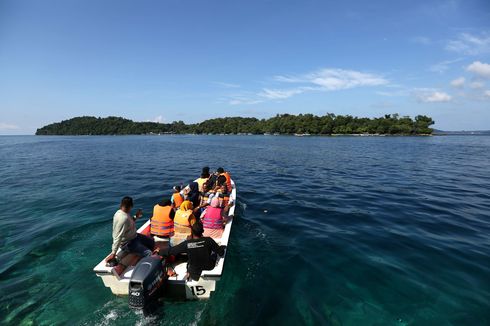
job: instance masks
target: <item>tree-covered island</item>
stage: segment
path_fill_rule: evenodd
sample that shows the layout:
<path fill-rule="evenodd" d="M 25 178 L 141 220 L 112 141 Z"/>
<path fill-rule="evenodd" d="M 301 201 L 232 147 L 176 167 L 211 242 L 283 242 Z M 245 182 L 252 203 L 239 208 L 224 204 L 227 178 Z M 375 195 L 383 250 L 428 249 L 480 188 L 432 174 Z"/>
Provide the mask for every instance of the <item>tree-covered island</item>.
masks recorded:
<path fill-rule="evenodd" d="M 397 114 L 391 114 L 376 118 L 366 118 L 329 114 L 318 116 L 311 114 L 302 114 L 296 115 L 282 114 L 268 119 L 264 119 L 237 117 L 232 117 L 209 119 L 197 124 L 186 124 L 182 121 L 175 121 L 171 123 L 137 122 L 119 117 L 111 117 L 101 118 L 85 116 L 78 117 L 47 125 L 36 130 L 36 135 L 130 135 L 153 134 L 278 134 L 345 135 L 365 134 L 378 135 L 431 135 L 433 130 L 429 127 L 435 123 L 430 117 L 419 115 L 413 119 L 407 116 L 401 117 Z"/>

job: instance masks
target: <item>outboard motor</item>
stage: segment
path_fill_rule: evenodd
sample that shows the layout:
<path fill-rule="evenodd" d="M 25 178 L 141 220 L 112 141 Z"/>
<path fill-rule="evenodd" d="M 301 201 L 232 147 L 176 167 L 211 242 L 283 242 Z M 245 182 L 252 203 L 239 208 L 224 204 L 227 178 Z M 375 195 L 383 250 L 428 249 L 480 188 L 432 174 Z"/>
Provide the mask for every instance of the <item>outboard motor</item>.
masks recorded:
<path fill-rule="evenodd" d="M 153 300 L 157 298 L 158 291 L 163 285 L 167 278 L 167 275 L 165 271 L 165 261 L 159 256 L 149 256 L 141 259 L 135 267 L 132 274 L 129 284 L 129 299 L 128 303 L 131 308 L 142 309 L 146 307 Z"/>

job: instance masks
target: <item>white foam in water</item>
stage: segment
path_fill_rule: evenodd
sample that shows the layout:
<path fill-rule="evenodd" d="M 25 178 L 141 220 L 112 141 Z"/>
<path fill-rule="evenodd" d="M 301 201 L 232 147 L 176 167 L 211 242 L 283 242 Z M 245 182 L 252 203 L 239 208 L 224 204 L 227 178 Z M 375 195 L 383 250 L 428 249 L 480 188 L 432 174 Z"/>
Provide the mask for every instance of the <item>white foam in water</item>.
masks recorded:
<path fill-rule="evenodd" d="M 109 325 L 111 322 L 116 320 L 118 316 L 117 312 L 114 310 L 110 310 L 108 314 L 104 316 L 104 318 L 101 324 L 102 325 Z"/>
<path fill-rule="evenodd" d="M 200 321 L 201 316 L 204 311 L 204 307 L 202 310 L 196 312 L 195 317 L 195 321 L 194 321 L 189 325 L 196 326 L 197 326 L 199 321 Z"/>

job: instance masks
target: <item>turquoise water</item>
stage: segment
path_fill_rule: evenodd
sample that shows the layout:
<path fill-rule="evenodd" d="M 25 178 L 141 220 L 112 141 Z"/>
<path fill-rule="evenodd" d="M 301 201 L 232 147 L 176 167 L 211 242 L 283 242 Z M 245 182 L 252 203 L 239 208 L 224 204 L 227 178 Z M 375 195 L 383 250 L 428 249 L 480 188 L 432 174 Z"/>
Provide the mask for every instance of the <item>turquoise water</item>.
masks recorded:
<path fill-rule="evenodd" d="M 317 324 L 330 325 L 490 325 L 490 137 L 309 137 L 239 136 L 17 137 L 0 137 L 0 316 L 0 324 L 47 325 L 59 324 L 104 325 L 260 324 L 279 325 Z M 146 317 L 127 308 L 127 299 L 115 297 L 92 272 L 92 268 L 110 250 L 112 217 L 122 196 L 131 195 L 148 216 L 153 204 L 175 184 L 195 178 L 203 165 L 222 166 L 230 170 L 237 184 L 239 201 L 223 278 L 209 302 L 166 302 L 155 315 Z"/>

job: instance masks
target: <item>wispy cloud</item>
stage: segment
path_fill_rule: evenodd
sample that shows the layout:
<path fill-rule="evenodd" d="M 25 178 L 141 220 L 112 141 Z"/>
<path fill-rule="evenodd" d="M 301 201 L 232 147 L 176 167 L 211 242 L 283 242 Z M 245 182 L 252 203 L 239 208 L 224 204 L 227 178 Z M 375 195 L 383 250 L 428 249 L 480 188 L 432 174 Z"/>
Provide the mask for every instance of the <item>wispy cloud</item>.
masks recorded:
<path fill-rule="evenodd" d="M 258 93 L 258 96 L 263 97 L 269 99 L 283 99 L 291 97 L 291 96 L 303 93 L 306 90 L 302 88 L 288 89 L 269 89 L 265 88 L 262 92 Z"/>
<path fill-rule="evenodd" d="M 468 55 L 478 55 L 490 53 L 490 32 L 484 32 L 479 35 L 475 35 L 468 33 L 462 33 L 458 34 L 456 38 L 447 42 L 446 46 L 446 50 L 463 54 Z"/>
<path fill-rule="evenodd" d="M 485 96 L 489 98 L 490 98 L 490 90 L 486 90 L 484 93 Z"/>
<path fill-rule="evenodd" d="M 476 89 L 481 89 L 485 87 L 485 83 L 481 81 L 473 81 L 475 82 L 471 82 L 469 86 L 471 87 L 469 88 Z"/>
<path fill-rule="evenodd" d="M 328 68 L 300 76 L 275 76 L 274 79 L 278 81 L 293 83 L 304 83 L 319 87 L 327 91 L 343 90 L 357 87 L 386 85 L 390 82 L 382 76 L 377 74 L 368 73 L 352 70 Z"/>
<path fill-rule="evenodd" d="M 441 74 L 448 70 L 450 65 L 451 65 L 464 59 L 460 58 L 456 58 L 458 59 L 448 60 L 442 61 L 435 64 L 430 67 L 429 70 L 433 72 L 441 73 Z"/>
<path fill-rule="evenodd" d="M 472 63 L 465 69 L 469 72 L 473 73 L 479 77 L 486 78 L 490 78 L 490 64 L 485 63 L 478 61 L 476 61 Z"/>
<path fill-rule="evenodd" d="M 361 87 L 384 86 L 389 86 L 389 81 L 381 75 L 352 70 L 339 69 L 333 68 L 327 68 L 300 75 L 279 75 L 272 78 L 275 83 L 295 85 L 293 87 L 281 88 L 264 88 L 257 92 L 244 92 L 240 94 L 230 95 L 228 103 L 232 105 L 249 104 L 255 104 L 267 101 L 286 99 L 296 95 L 308 92 L 327 92 L 351 89 Z"/>
<path fill-rule="evenodd" d="M 264 101 L 263 99 L 259 99 L 256 95 L 231 95 L 227 100 L 229 105 L 249 105 L 258 104 Z"/>
<path fill-rule="evenodd" d="M 451 86 L 455 87 L 456 88 L 460 88 L 464 86 L 465 82 L 465 78 L 464 77 L 460 77 L 456 79 L 455 79 L 450 82 Z"/>
<path fill-rule="evenodd" d="M 241 86 L 237 84 L 224 82 L 213 82 L 213 85 L 225 88 L 240 88 Z"/>
<path fill-rule="evenodd" d="M 444 92 L 433 89 L 422 88 L 418 89 L 414 89 L 413 94 L 418 101 L 421 102 L 428 103 L 445 102 L 449 102 L 452 98 L 450 95 Z"/>
<path fill-rule="evenodd" d="M 19 126 L 12 124 L 0 122 L 0 130 L 7 131 L 12 130 L 16 130 L 20 129 Z"/>

